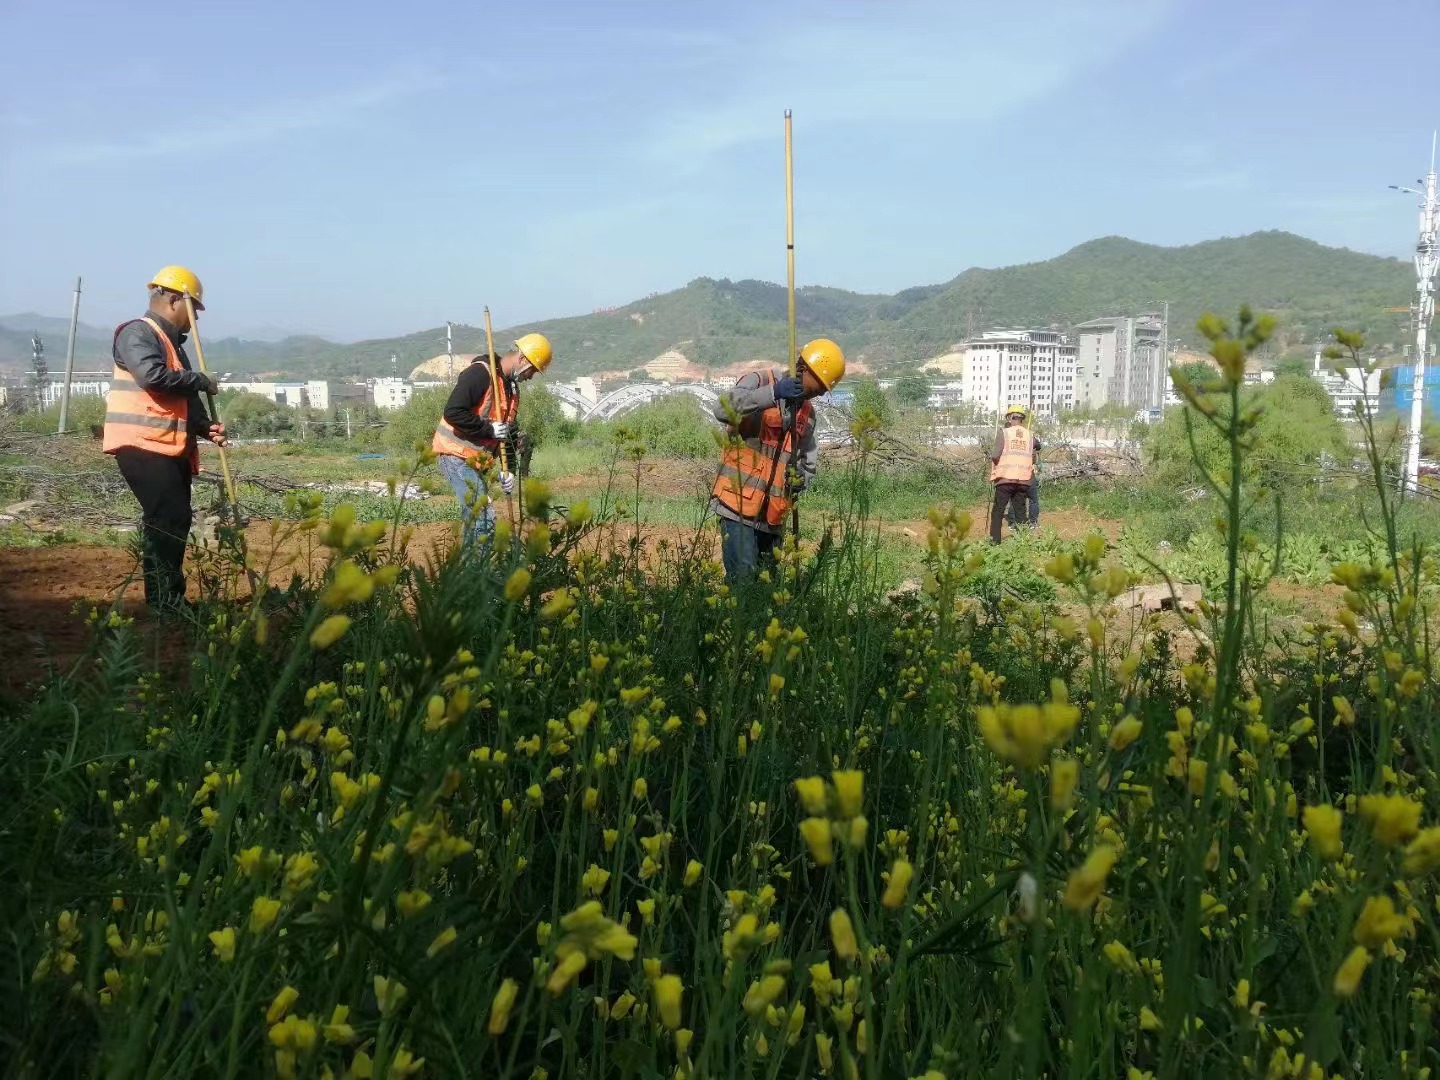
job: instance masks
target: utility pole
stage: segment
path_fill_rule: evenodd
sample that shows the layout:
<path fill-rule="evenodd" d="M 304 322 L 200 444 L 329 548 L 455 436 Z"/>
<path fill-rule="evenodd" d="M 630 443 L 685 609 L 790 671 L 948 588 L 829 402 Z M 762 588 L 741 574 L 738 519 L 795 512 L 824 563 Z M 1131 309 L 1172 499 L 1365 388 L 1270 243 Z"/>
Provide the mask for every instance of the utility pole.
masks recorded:
<path fill-rule="evenodd" d="M 38 332 L 32 335 L 32 365 L 34 388 L 34 405 L 37 411 L 43 410 L 45 386 L 48 381 L 48 364 L 45 358 L 43 340 Z"/>
<path fill-rule="evenodd" d="M 1162 324 L 1160 346 L 1160 354 L 1157 367 L 1156 390 L 1155 394 L 1154 407 L 1163 411 L 1166 388 L 1166 378 L 1168 370 L 1168 317 L 1169 301 L 1165 300 L 1163 307 Z"/>
<path fill-rule="evenodd" d="M 1429 327 L 1434 311 L 1435 279 L 1440 260 L 1440 207 L 1437 203 L 1437 177 L 1435 165 L 1436 137 L 1432 132 L 1432 156 L 1429 170 L 1422 182 L 1425 191 L 1391 185 L 1394 190 L 1421 195 L 1418 238 L 1414 260 L 1416 275 L 1415 329 L 1416 335 L 1408 453 L 1402 481 L 1402 490 L 1418 491 L 1420 454 Z"/>
<path fill-rule="evenodd" d="M 345 411 L 346 427 L 346 434 L 347 442 L 353 438 L 352 429 L 351 407 L 346 407 Z"/>
<path fill-rule="evenodd" d="M 57 434 L 65 434 L 67 430 L 68 412 L 74 368 L 75 349 L 82 281 L 78 275 L 75 285 L 67 349 L 67 359 L 65 380 L 63 386 L 57 429 Z"/>
<path fill-rule="evenodd" d="M 454 380 L 454 363 L 452 329 L 452 322 L 447 319 L 446 324 L 447 354 L 447 371 L 449 379 Z"/>

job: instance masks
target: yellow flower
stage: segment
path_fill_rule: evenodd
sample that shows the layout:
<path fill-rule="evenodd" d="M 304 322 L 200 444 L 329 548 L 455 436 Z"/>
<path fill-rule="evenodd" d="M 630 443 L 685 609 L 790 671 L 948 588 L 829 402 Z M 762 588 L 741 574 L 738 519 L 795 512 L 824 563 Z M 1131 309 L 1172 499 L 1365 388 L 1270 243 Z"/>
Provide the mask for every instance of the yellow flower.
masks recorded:
<path fill-rule="evenodd" d="M 1117 851 L 1112 845 L 1102 844 L 1093 850 L 1082 865 L 1069 875 L 1062 899 L 1065 906 L 1075 911 L 1084 911 L 1094 904 L 1103 891 L 1106 880 L 1117 859 Z"/>
<path fill-rule="evenodd" d="M 1053 686 L 1055 700 L 1042 705 L 1014 705 L 1002 704 L 996 707 L 984 706 L 978 712 L 979 727 L 986 743 L 997 756 L 1026 768 L 1036 768 L 1045 761 L 1053 748 L 1064 743 L 1072 733 L 1079 719 L 1079 709 L 1066 701 L 1064 684 L 1055 679 Z"/>
<path fill-rule="evenodd" d="M 653 924 L 655 907 L 656 903 L 654 899 L 644 899 L 637 901 L 636 905 L 641 915 L 643 923 L 648 926 Z"/>
<path fill-rule="evenodd" d="M 892 865 L 888 882 L 882 898 L 882 903 L 885 907 L 893 909 L 901 907 L 905 901 L 913 874 L 913 864 L 902 858 L 897 858 Z"/>
<path fill-rule="evenodd" d="M 1158 1031 L 1162 1028 L 1162 1024 L 1158 1016 L 1148 1007 L 1142 1007 L 1139 1018 L 1140 1026 L 1142 1030 L 1150 1032 Z"/>
<path fill-rule="evenodd" d="M 1250 985 L 1248 979 L 1242 978 L 1237 981 L 1235 992 L 1232 996 L 1232 1003 L 1238 1007 L 1243 1009 L 1248 1007 L 1250 1003 Z"/>
<path fill-rule="evenodd" d="M 826 787 L 825 781 L 819 775 L 794 780 L 793 785 L 807 813 L 814 816 L 824 816 L 827 810 Z"/>
<path fill-rule="evenodd" d="M 352 621 L 350 617 L 342 614 L 336 614 L 328 617 L 319 624 L 310 636 L 310 643 L 313 648 L 322 650 L 328 648 L 341 638 L 350 628 Z"/>
<path fill-rule="evenodd" d="M 1122 751 L 1128 747 L 1139 737 L 1143 729 L 1143 722 L 1131 715 L 1127 715 L 1112 728 L 1109 738 L 1109 745 L 1113 750 Z"/>
<path fill-rule="evenodd" d="M 299 998 L 300 994 L 293 986 L 285 985 L 275 996 L 267 1010 L 266 1019 L 268 1024 L 275 1024 L 284 1016 Z"/>
<path fill-rule="evenodd" d="M 488 1033 L 492 1036 L 499 1036 L 506 1030 L 512 1009 L 518 993 L 518 983 L 513 979 L 506 978 L 497 990 L 492 1001 L 487 1028 Z"/>
<path fill-rule="evenodd" d="M 230 927 L 225 927 L 220 930 L 209 932 L 208 938 L 216 955 L 221 963 L 230 963 L 234 959 L 236 947 L 236 931 Z"/>
<path fill-rule="evenodd" d="M 543 805 L 544 799 L 543 789 L 537 784 L 532 784 L 526 790 L 526 795 L 528 802 L 535 806 Z"/>
<path fill-rule="evenodd" d="M 1078 762 L 1072 758 L 1062 758 L 1053 762 L 1051 769 L 1050 802 L 1051 808 L 1060 811 L 1067 810 L 1074 804 L 1074 790 L 1078 779 L 1079 771 Z"/>
<path fill-rule="evenodd" d="M 403 890 L 396 894 L 396 909 L 402 918 L 411 918 L 423 911 L 431 902 L 432 898 L 425 890 Z"/>
<path fill-rule="evenodd" d="M 1332 989 L 1336 996 L 1343 999 L 1353 996 L 1371 960 L 1371 954 L 1362 946 L 1357 945 L 1350 952 L 1337 970 L 1333 980 Z"/>
<path fill-rule="evenodd" d="M 847 912 L 843 909 L 836 908 L 829 917 L 829 927 L 833 943 L 837 954 L 842 960 L 851 961 L 858 955 L 858 947 L 852 922 Z"/>
<path fill-rule="evenodd" d="M 337 565 L 330 585 L 322 594 L 321 603 L 330 608 L 339 608 L 351 603 L 362 603 L 370 598 L 373 592 L 374 584 L 370 576 L 351 560 L 345 559 Z"/>
<path fill-rule="evenodd" d="M 1420 877 L 1440 867 L 1440 826 L 1433 826 L 1420 831 L 1404 850 L 1403 872 L 1409 877 Z"/>
<path fill-rule="evenodd" d="M 346 1045 L 354 1041 L 356 1036 L 353 1028 L 347 1021 L 350 1010 L 349 1006 L 337 1004 L 334 1008 L 329 1022 L 322 1029 L 323 1036 L 326 1042 L 337 1045 Z"/>
<path fill-rule="evenodd" d="M 832 1048 L 832 1041 L 829 1036 L 816 1032 L 815 1040 L 818 1062 L 822 1071 L 828 1075 L 833 1065 Z"/>
<path fill-rule="evenodd" d="M 582 888 L 587 895 L 594 896 L 599 896 L 605 889 L 611 876 L 610 872 L 592 863 L 582 876 Z"/>
<path fill-rule="evenodd" d="M 1397 937 L 1410 935 L 1412 929 L 1410 921 L 1405 915 L 1396 912 L 1390 896 L 1382 895 L 1368 898 L 1355 924 L 1353 935 L 1357 943 L 1371 949 L 1379 948 Z"/>
<path fill-rule="evenodd" d="M 441 952 L 453 944 L 457 937 L 457 931 L 454 926 L 450 926 L 440 932 L 432 941 L 426 950 L 426 957 L 432 959 Z"/>
<path fill-rule="evenodd" d="M 1103 952 L 1108 961 L 1119 971 L 1126 974 L 1137 974 L 1140 969 L 1139 965 L 1131 951 L 1122 943 L 1118 941 L 1111 941 L 1103 947 Z"/>
<path fill-rule="evenodd" d="M 253 899 L 249 923 L 250 933 L 261 934 L 276 922 L 281 908 L 280 902 L 265 896 L 260 896 Z"/>
<path fill-rule="evenodd" d="M 632 794 L 635 799 L 645 799 L 648 795 L 648 784 L 645 778 L 642 777 L 635 780 L 632 787 Z"/>
<path fill-rule="evenodd" d="M 556 618 L 567 614 L 575 605 L 574 592 L 568 588 L 561 588 L 556 590 L 541 608 L 540 613 L 541 618 L 547 620 Z"/>
<path fill-rule="evenodd" d="M 655 980 L 653 986 L 653 994 L 657 1012 L 664 1026 L 672 1030 L 679 1030 L 682 1020 L 682 1006 L 683 984 L 679 975 L 667 974 Z"/>
<path fill-rule="evenodd" d="M 1343 853 L 1343 845 L 1341 837 L 1341 826 L 1343 819 L 1343 812 L 1329 805 L 1312 805 L 1305 808 L 1302 819 L 1312 845 L 1319 856 L 1329 861 L 1337 861 Z"/>
<path fill-rule="evenodd" d="M 529 570 L 523 567 L 519 567 L 510 575 L 504 587 L 504 595 L 508 601 L 517 602 L 527 594 L 531 583 L 531 574 Z"/>
<path fill-rule="evenodd" d="M 1393 846 L 1411 839 L 1418 830 L 1422 808 L 1419 803 L 1405 796 L 1369 794 L 1359 798 L 1359 814 L 1370 826 L 1375 837 L 1380 843 Z"/>
<path fill-rule="evenodd" d="M 1332 699 L 1332 705 L 1334 709 L 1337 723 L 1342 726 L 1353 726 L 1356 722 L 1356 715 L 1353 708 L 1347 697 L 1335 695 Z"/>
<path fill-rule="evenodd" d="M 634 1006 L 637 1000 L 633 994 L 626 990 L 616 1000 L 614 1004 L 610 1009 L 610 1017 L 616 1021 L 623 1020 Z"/>
<path fill-rule="evenodd" d="M 747 990 L 742 1003 L 744 1009 L 751 1017 L 763 1014 L 767 1008 L 785 989 L 785 978 L 777 974 L 771 974 L 754 981 Z"/>
<path fill-rule="evenodd" d="M 839 814 L 842 818 L 852 818 L 862 814 L 863 807 L 864 773 L 858 770 L 845 770 L 832 772 L 832 783 L 835 791 Z"/>
<path fill-rule="evenodd" d="M 783 676 L 773 672 L 769 677 L 769 694 L 773 697 L 778 695 L 785 685 L 785 680 Z"/>
<path fill-rule="evenodd" d="M 699 861 L 691 859 L 687 864 L 684 874 L 683 882 L 686 887 L 692 886 L 699 881 L 703 873 L 703 866 Z"/>
<path fill-rule="evenodd" d="M 375 975 L 373 979 L 373 988 L 379 1010 L 383 1016 L 389 1016 L 408 994 L 407 988 L 397 980 Z"/>
<path fill-rule="evenodd" d="M 823 817 L 808 817 L 800 823 L 799 828 L 808 846 L 812 858 L 818 867 L 829 866 L 833 861 L 833 847 L 831 835 L 830 822 Z"/>

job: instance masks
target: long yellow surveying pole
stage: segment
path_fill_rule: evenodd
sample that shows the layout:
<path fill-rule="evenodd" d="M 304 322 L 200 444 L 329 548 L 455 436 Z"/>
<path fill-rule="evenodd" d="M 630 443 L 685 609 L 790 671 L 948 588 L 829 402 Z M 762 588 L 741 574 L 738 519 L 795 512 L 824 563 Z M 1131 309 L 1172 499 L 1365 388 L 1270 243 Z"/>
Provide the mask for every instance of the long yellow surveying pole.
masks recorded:
<path fill-rule="evenodd" d="M 240 513 L 236 491 L 226 452 L 223 447 L 217 447 L 226 494 L 229 502 L 234 524 L 240 526 Z M 185 292 L 183 296 L 190 325 L 190 333 L 200 371 L 208 376 L 209 372 L 204 358 L 193 299 L 189 294 Z M 215 403 L 214 396 L 207 392 L 206 397 L 211 419 L 217 424 L 222 422 Z"/>
<path fill-rule="evenodd" d="M 791 378 L 797 377 L 798 359 L 796 333 L 794 214 L 793 179 L 793 142 L 791 110 L 785 109 L 786 224 L 787 270 L 788 371 Z M 792 496 L 791 531 L 797 545 L 799 531 L 798 498 Z M 793 457 L 795 450 L 794 422 L 799 408 L 792 406 L 790 438 L 792 461 L 789 467 L 793 469 Z"/>
<path fill-rule="evenodd" d="M 497 363 L 494 350 L 491 317 L 487 304 L 484 308 L 484 324 L 490 382 L 491 404 L 491 416 L 492 422 L 500 419 L 500 384 L 497 372 Z M 502 473 L 509 473 L 505 441 L 500 440 L 499 449 Z M 515 509 L 512 496 L 507 492 L 506 497 L 507 512 L 512 529 L 515 523 Z"/>

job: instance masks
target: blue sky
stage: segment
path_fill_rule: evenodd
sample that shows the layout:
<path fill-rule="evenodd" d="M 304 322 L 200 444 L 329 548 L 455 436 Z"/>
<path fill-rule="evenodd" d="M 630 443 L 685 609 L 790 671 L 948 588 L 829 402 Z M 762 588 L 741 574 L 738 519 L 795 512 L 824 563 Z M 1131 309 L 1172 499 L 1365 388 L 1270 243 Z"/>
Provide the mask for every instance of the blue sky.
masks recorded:
<path fill-rule="evenodd" d="M 1433 62 L 1440 10 L 1434 0 L 917 0 L 691 4 L 660 0 L 511 4 L 439 0 L 157 5 L 130 0 L 7 0 L 0 33 L 12 45 L 0 73 L 0 312 L 67 313 L 74 275 L 86 277 L 83 320 L 104 326 L 134 312 L 148 274 L 168 261 L 188 263 L 205 279 L 212 334 L 303 329 L 345 339 L 403 333 L 451 320 L 476 323 L 486 302 L 499 325 L 586 311 L 677 287 L 698 275 L 783 279 L 783 109 L 795 109 L 798 279 L 875 292 L 948 279 L 964 269 L 1044 259 L 1109 233 L 1170 245 L 1276 227 L 1355 249 L 1405 256 L 1414 240 L 1414 200 L 1384 189 L 1423 173 L 1440 104 Z"/>

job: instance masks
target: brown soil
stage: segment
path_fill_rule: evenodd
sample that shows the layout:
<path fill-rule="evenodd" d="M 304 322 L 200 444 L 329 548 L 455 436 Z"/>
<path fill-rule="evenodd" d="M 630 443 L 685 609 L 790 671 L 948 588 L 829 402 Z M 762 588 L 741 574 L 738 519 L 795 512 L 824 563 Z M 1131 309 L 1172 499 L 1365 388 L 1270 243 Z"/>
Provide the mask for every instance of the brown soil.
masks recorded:
<path fill-rule="evenodd" d="M 1118 540 L 1124 523 L 1111 519 L 1097 518 L 1074 508 L 1059 510 L 1046 510 L 1041 508 L 1040 531 L 1053 530 L 1060 539 L 1068 542 L 1077 541 L 1098 530 L 1110 542 Z M 886 531 L 924 540 L 931 526 L 927 518 L 883 523 L 882 528 Z M 988 534 L 990 509 L 989 503 L 969 508 L 972 525 L 968 536 L 972 539 L 978 539 Z M 1005 536 L 1011 531 L 1006 524 Z"/>

